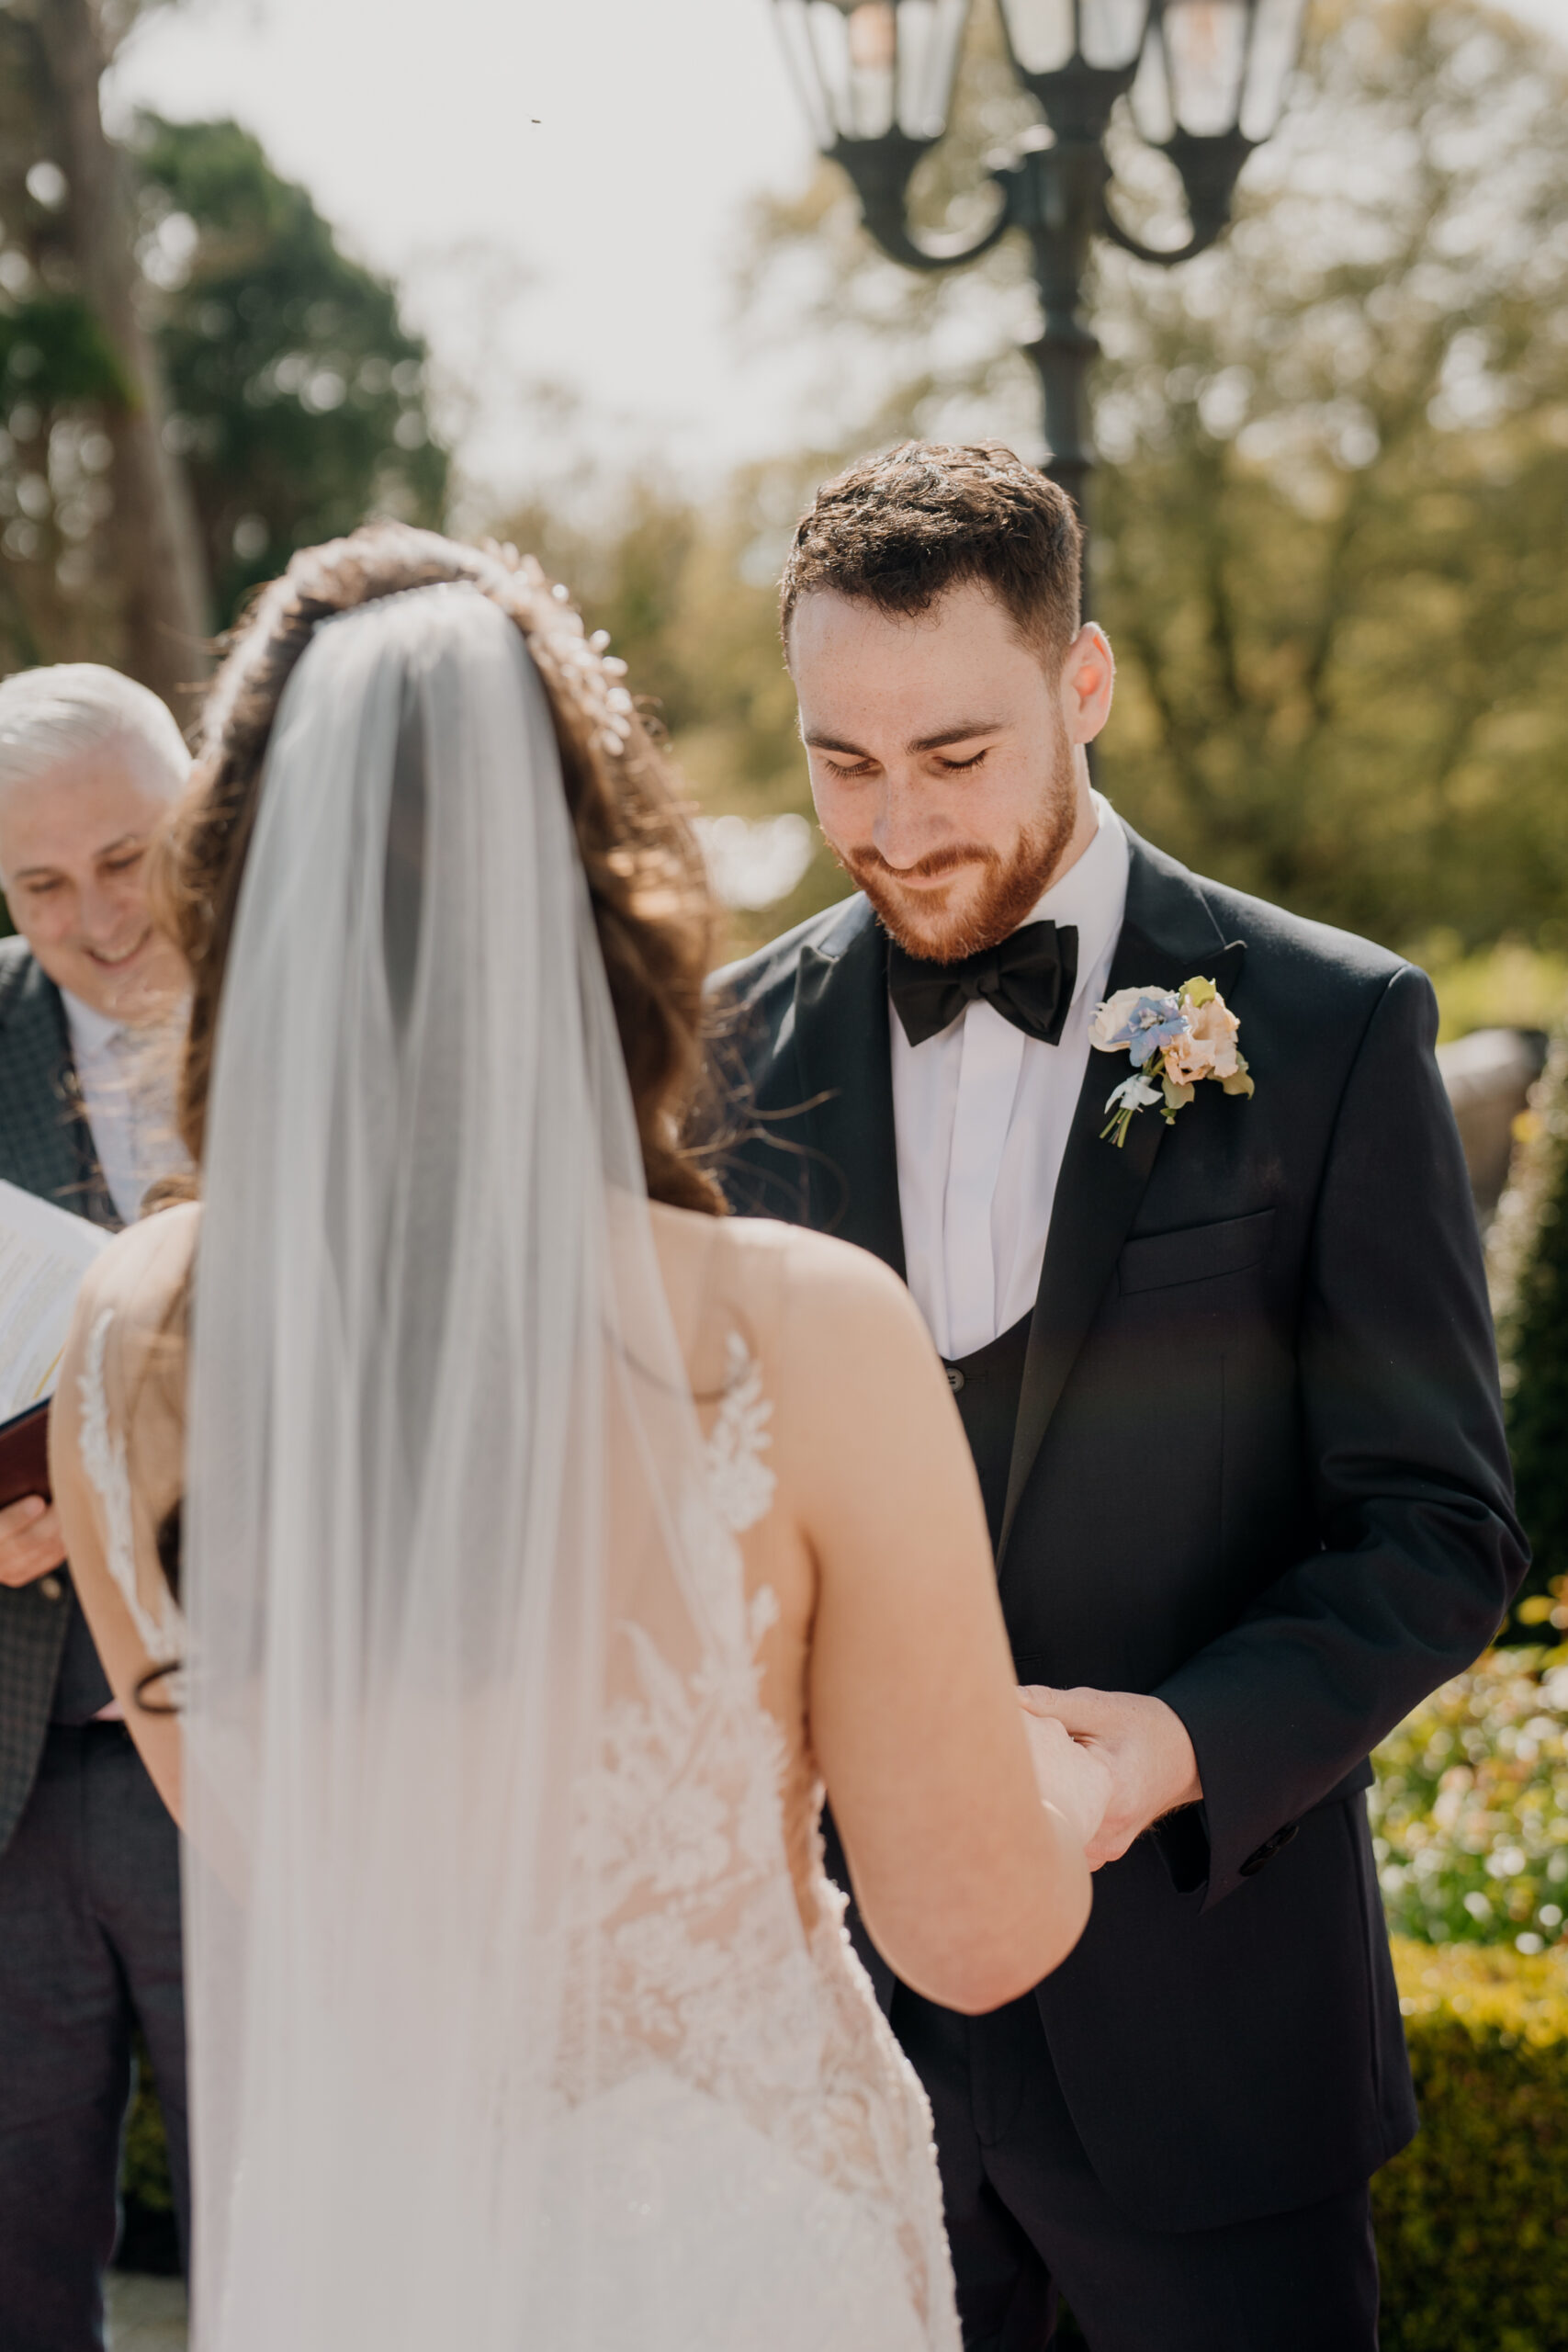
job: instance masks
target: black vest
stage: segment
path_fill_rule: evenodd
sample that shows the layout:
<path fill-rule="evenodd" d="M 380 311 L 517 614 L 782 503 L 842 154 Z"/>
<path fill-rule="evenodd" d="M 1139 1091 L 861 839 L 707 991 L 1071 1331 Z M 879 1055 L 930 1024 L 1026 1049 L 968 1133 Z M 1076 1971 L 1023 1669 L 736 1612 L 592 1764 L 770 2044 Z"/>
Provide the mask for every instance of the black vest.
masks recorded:
<path fill-rule="evenodd" d="M 1010 1329 L 969 1356 L 947 1362 L 945 1366 L 977 1471 L 994 1553 L 999 1544 L 1032 1316 L 1028 1314 Z"/>

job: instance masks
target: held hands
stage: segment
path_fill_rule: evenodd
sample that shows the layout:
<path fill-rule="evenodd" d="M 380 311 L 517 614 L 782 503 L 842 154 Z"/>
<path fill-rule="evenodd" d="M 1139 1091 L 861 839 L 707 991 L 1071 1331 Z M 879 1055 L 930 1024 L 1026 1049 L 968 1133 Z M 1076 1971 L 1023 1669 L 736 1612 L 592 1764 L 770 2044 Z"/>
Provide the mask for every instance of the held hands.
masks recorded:
<path fill-rule="evenodd" d="M 1085 1838 L 1086 1856 L 1091 1870 L 1122 1857 L 1144 1831 L 1169 1812 L 1201 1800 L 1202 1792 L 1192 1743 L 1179 1717 L 1165 1702 L 1154 1697 L 1082 1688 L 1061 1691 L 1040 1685 L 1019 1688 L 1043 1796 L 1066 1812 L 1056 1777 L 1064 1771 L 1056 1733 L 1066 1733 L 1069 1746 L 1094 1762 L 1105 1776 L 1109 1792 Z M 1041 1737 L 1050 1728 L 1051 1745 Z"/>
<path fill-rule="evenodd" d="M 1021 1689 L 1019 1693 L 1036 1783 L 1043 1803 L 1059 1813 L 1087 1855 L 1112 1797 L 1112 1778 L 1108 1765 L 1089 1747 L 1074 1740 L 1058 1721 L 1032 1711 L 1029 1692 Z"/>
<path fill-rule="evenodd" d="M 65 1554 L 55 1510 L 41 1498 L 35 1496 L 22 1498 L 0 1510 L 0 1586 L 19 1589 L 63 1565 Z"/>

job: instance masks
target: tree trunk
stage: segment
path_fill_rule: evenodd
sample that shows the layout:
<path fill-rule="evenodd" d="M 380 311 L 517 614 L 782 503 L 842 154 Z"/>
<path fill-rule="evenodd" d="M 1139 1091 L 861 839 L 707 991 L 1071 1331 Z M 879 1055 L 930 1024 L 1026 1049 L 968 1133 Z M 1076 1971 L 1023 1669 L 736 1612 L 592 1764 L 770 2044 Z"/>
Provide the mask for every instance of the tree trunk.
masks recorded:
<path fill-rule="evenodd" d="M 104 133 L 98 85 L 105 62 L 92 0 L 39 0 L 36 25 L 56 92 L 66 152 L 59 160 L 68 177 L 71 233 L 84 297 L 96 315 L 120 362 L 128 398 L 107 423 L 114 447 L 112 523 L 122 616 L 124 668 L 186 716 L 190 693 L 208 667 L 206 643 L 210 623 L 207 571 L 196 513 L 182 469 L 164 442 L 166 408 L 156 355 L 137 307 L 140 275 L 132 242 L 132 211 L 122 159 Z"/>

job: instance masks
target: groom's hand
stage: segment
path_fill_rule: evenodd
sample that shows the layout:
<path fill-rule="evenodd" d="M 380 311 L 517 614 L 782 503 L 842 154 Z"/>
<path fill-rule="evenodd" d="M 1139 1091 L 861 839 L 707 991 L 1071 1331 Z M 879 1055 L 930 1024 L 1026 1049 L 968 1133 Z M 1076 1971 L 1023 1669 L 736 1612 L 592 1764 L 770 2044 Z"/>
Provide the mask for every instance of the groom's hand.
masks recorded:
<path fill-rule="evenodd" d="M 1169 1812 L 1201 1799 L 1202 1790 L 1191 1741 L 1180 1718 L 1162 1701 L 1150 1696 L 1079 1688 L 1062 1691 L 1043 1686 L 1023 1686 L 1019 1694 L 1031 1713 L 1056 1720 L 1107 1767 L 1111 1777 L 1111 1796 L 1099 1828 L 1085 1849 L 1091 1870 L 1122 1857 L 1144 1831 Z"/>

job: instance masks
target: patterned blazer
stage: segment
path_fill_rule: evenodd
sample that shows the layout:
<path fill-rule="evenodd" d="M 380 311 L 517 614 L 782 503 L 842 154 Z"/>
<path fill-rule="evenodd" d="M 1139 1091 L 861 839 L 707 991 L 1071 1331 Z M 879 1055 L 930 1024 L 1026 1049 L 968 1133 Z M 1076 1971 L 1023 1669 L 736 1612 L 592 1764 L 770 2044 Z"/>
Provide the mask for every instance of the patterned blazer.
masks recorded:
<path fill-rule="evenodd" d="M 0 1178 L 107 1227 L 119 1224 L 96 1157 L 75 1076 L 62 1000 L 20 936 L 0 940 Z M 53 1577 L 17 1589 L 0 1587 L 0 1854 L 8 1841 L 30 1792 L 40 1758 L 70 1615 L 68 1581 Z"/>

